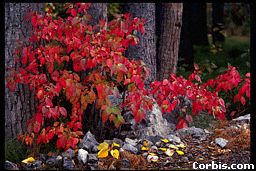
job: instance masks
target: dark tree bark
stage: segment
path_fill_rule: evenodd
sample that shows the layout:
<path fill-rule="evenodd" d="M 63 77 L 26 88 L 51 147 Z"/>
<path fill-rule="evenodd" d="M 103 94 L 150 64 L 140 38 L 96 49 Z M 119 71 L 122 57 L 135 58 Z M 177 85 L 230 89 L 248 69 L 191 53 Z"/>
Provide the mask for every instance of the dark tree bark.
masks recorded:
<path fill-rule="evenodd" d="M 100 23 L 98 22 L 102 19 L 104 19 L 107 23 L 107 3 L 91 3 L 91 4 L 88 10 L 88 13 L 92 16 L 92 20 L 90 22 L 91 25 L 96 25 Z"/>
<path fill-rule="evenodd" d="M 192 13 L 191 7 L 191 3 L 184 3 L 183 5 L 182 24 L 180 40 L 179 53 L 178 62 L 178 66 L 180 66 L 183 64 L 187 65 L 186 66 L 185 68 L 188 70 L 193 70 L 194 57 L 193 52 L 192 33 L 192 17 L 191 13 Z"/>
<path fill-rule="evenodd" d="M 13 67 L 17 68 L 21 63 L 14 64 L 13 52 L 17 45 L 18 40 L 27 41 L 32 27 L 31 24 L 27 23 L 23 20 L 25 16 L 30 9 L 41 13 L 44 12 L 44 3 L 6 3 L 5 6 L 5 68 L 9 67 Z M 15 138 L 18 134 L 24 132 L 26 129 L 26 121 L 33 115 L 36 110 L 37 103 L 34 97 L 34 93 L 29 90 L 27 86 L 23 85 L 18 85 L 15 92 L 10 92 L 10 90 L 5 87 L 5 139 Z M 10 73 L 6 69 L 5 76 L 8 76 Z"/>
<path fill-rule="evenodd" d="M 194 45 L 208 45 L 207 28 L 207 22 L 206 7 L 206 3 L 200 2 L 201 3 L 196 2 L 198 3 L 193 3 L 189 6 L 191 9 L 192 10 L 190 16 L 192 19 L 192 25 L 191 25 L 193 29 L 191 30 L 194 32 L 191 32 L 192 40 Z"/>
<path fill-rule="evenodd" d="M 178 55 L 180 39 L 180 34 L 182 23 L 182 18 L 183 4 L 181 3 L 162 3 L 157 5 L 159 5 L 159 11 L 160 11 L 157 15 L 157 20 L 159 20 L 159 25 L 156 26 L 161 28 L 157 32 L 158 37 L 158 41 L 157 60 L 159 61 L 157 70 L 158 74 L 158 79 L 161 80 L 165 78 L 169 78 L 170 73 L 176 73 L 177 64 L 178 60 Z"/>
<path fill-rule="evenodd" d="M 224 42 L 225 38 L 222 32 L 223 32 L 224 28 L 224 22 L 223 18 L 224 12 L 224 3 L 219 2 L 215 2 L 213 3 L 212 4 L 212 32 L 213 44 L 216 46 L 222 46 L 220 45 Z"/>
<path fill-rule="evenodd" d="M 145 81 L 145 85 L 148 86 L 150 82 L 156 79 L 156 48 L 155 27 L 155 4 L 153 3 L 128 3 L 124 5 L 124 10 L 127 12 L 131 13 L 133 17 L 137 17 L 146 19 L 145 28 L 145 34 L 143 35 L 142 36 L 139 32 L 137 36 L 139 37 L 140 43 L 134 47 L 130 46 L 128 48 L 125 55 L 129 58 L 138 59 L 140 59 L 144 61 L 146 65 L 150 68 L 151 72 L 150 77 Z"/>

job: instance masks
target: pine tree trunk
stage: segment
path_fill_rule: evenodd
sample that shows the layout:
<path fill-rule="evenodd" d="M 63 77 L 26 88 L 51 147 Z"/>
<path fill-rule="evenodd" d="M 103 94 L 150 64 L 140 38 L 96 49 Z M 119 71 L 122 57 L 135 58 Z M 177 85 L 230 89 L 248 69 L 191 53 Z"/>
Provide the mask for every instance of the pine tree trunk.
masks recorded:
<path fill-rule="evenodd" d="M 20 63 L 17 63 L 15 67 L 14 61 L 13 52 L 16 47 L 18 40 L 22 40 L 23 41 L 28 40 L 29 35 L 29 31 L 31 31 L 32 26 L 28 23 L 22 20 L 30 9 L 43 13 L 44 9 L 44 3 L 6 3 L 5 6 L 5 68 L 14 66 L 13 67 L 17 68 Z M 22 85 L 18 85 L 15 91 L 11 93 L 9 89 L 5 88 L 5 139 L 15 138 L 18 134 L 26 130 L 26 121 L 35 113 L 36 109 L 37 103 L 34 97 L 34 93 L 29 90 L 27 86 Z M 10 73 L 6 69 L 5 76 L 8 76 Z"/>
<path fill-rule="evenodd" d="M 127 50 L 125 55 L 129 58 L 132 59 L 140 59 L 144 61 L 146 65 L 150 68 L 151 72 L 150 77 L 146 80 L 145 81 L 145 85 L 148 86 L 150 82 L 156 79 L 156 47 L 155 26 L 155 4 L 153 3 L 128 3 L 124 5 L 124 10 L 132 14 L 132 17 L 144 18 L 146 20 L 145 27 L 145 34 L 138 33 L 138 35 L 140 42 L 138 45 L 134 46 L 129 46 Z"/>
<path fill-rule="evenodd" d="M 182 23 L 182 18 L 183 4 L 181 3 L 160 3 L 159 6 L 160 12 L 157 16 L 160 24 L 160 28 L 158 34 L 158 49 L 157 60 L 159 61 L 159 65 L 157 70 L 158 74 L 158 79 L 161 80 L 165 78 L 169 78 L 170 73 L 176 73 L 177 64 L 178 60 L 178 55 L 180 39 L 180 35 Z"/>

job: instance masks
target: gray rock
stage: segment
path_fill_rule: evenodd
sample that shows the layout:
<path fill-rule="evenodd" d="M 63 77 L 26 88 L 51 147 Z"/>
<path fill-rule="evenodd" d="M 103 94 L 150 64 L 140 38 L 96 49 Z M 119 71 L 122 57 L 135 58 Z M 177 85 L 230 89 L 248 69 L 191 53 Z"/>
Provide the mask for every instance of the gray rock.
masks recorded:
<path fill-rule="evenodd" d="M 26 163 L 22 163 L 22 170 L 41 170 L 42 168 L 42 161 L 38 160 L 33 161 L 35 162 L 29 163 L 24 164 Z"/>
<path fill-rule="evenodd" d="M 137 139 L 133 140 L 129 138 L 125 138 L 125 142 L 132 145 L 132 146 L 136 146 L 138 144 L 138 140 Z"/>
<path fill-rule="evenodd" d="M 46 161 L 47 155 L 45 154 L 39 153 L 38 156 L 39 160 L 43 161 L 44 163 Z"/>
<path fill-rule="evenodd" d="M 191 135 L 193 138 L 202 140 L 206 138 L 207 135 L 206 134 L 204 130 L 200 128 L 197 128 L 193 126 L 194 127 L 189 127 L 180 129 L 176 131 L 177 134 L 182 137 L 184 136 Z"/>
<path fill-rule="evenodd" d="M 74 149 L 73 151 L 70 147 L 69 149 L 62 153 L 63 158 L 64 157 L 73 158 L 75 155 Z"/>
<path fill-rule="evenodd" d="M 98 168 L 97 164 L 93 163 L 89 163 L 88 166 L 90 170 L 98 170 Z"/>
<path fill-rule="evenodd" d="M 79 149 L 78 152 L 78 161 L 83 163 L 84 165 L 87 161 L 88 153 L 87 151 L 83 149 Z"/>
<path fill-rule="evenodd" d="M 161 143 L 162 145 L 161 141 L 159 141 L 154 144 L 158 147 L 161 147 Z"/>
<path fill-rule="evenodd" d="M 74 170 L 74 166 L 75 167 L 73 162 L 72 159 L 68 158 L 69 157 L 64 157 L 63 160 L 63 165 L 64 169 L 69 170 Z"/>
<path fill-rule="evenodd" d="M 224 148 L 227 144 L 228 142 L 229 141 L 223 138 L 216 138 L 215 141 L 215 143 L 221 147 L 222 148 Z"/>
<path fill-rule="evenodd" d="M 148 111 L 147 115 L 146 116 L 146 122 L 147 124 L 145 128 L 145 125 L 140 125 L 141 128 L 138 129 L 140 129 L 139 136 L 140 139 L 145 139 L 146 137 L 144 136 L 156 136 L 158 135 L 164 137 L 174 130 L 172 129 L 175 129 L 170 126 L 173 124 L 168 123 L 166 119 L 163 118 L 160 108 L 156 102 L 155 102 L 153 106 L 152 111 Z"/>
<path fill-rule="evenodd" d="M 124 143 L 121 139 L 115 138 L 114 137 L 113 142 L 114 142 L 120 145 L 121 146 L 123 146 Z"/>
<path fill-rule="evenodd" d="M 46 160 L 46 164 L 51 167 L 52 167 L 56 166 L 58 162 L 57 161 L 56 157 L 50 157 Z"/>
<path fill-rule="evenodd" d="M 130 168 L 130 161 L 126 158 L 124 157 L 122 160 L 122 167 L 126 168 Z"/>
<path fill-rule="evenodd" d="M 169 135 L 165 137 L 168 139 L 170 139 L 168 140 L 172 143 L 180 144 L 181 142 L 181 141 L 180 137 L 178 137 L 172 134 Z"/>
<path fill-rule="evenodd" d="M 250 114 L 246 114 L 248 115 L 241 116 L 232 120 L 234 123 L 234 121 L 237 122 L 237 121 L 240 122 L 250 123 L 250 117 L 251 119 Z"/>
<path fill-rule="evenodd" d="M 88 163 L 96 163 L 98 160 L 97 154 L 88 154 Z"/>
<path fill-rule="evenodd" d="M 35 170 L 41 170 L 42 166 L 42 161 L 38 160 L 35 160 L 32 165 L 32 168 Z"/>
<path fill-rule="evenodd" d="M 79 145 L 79 148 L 82 148 L 88 151 L 89 153 L 93 151 L 92 150 L 94 147 L 99 145 L 99 144 L 95 138 L 93 134 L 92 135 L 90 131 L 88 131 L 85 135 L 83 139 Z"/>
<path fill-rule="evenodd" d="M 151 149 L 157 151 L 159 149 L 155 146 L 152 146 Z"/>
<path fill-rule="evenodd" d="M 96 145 L 92 147 L 91 150 L 92 153 L 97 153 L 98 151 L 98 145 L 97 147 Z"/>
<path fill-rule="evenodd" d="M 130 144 L 126 143 L 127 144 L 124 144 L 122 148 L 125 150 L 133 153 L 136 154 L 138 153 L 138 149 Z"/>
<path fill-rule="evenodd" d="M 110 146 L 113 142 L 113 140 L 104 140 L 104 142 L 108 143 Z"/>
<path fill-rule="evenodd" d="M 63 157 L 60 155 L 59 154 L 56 158 L 57 166 L 61 166 L 62 164 Z"/>
<path fill-rule="evenodd" d="M 19 170 L 18 166 L 16 164 L 11 162 L 11 161 L 6 160 L 4 166 L 5 169 L 8 170 Z"/>

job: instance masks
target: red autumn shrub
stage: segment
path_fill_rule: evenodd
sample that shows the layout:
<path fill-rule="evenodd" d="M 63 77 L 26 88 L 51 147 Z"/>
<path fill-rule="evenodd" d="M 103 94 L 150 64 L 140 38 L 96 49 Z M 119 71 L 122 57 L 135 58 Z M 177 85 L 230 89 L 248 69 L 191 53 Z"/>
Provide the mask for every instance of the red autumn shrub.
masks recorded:
<path fill-rule="evenodd" d="M 75 148 L 80 138 L 83 134 L 82 129 L 82 116 L 88 105 L 95 103 L 97 108 L 101 110 L 101 114 L 103 122 L 110 120 L 118 127 L 125 122 L 121 113 L 121 106 L 113 106 L 107 95 L 119 95 L 119 87 L 126 87 L 128 94 L 122 106 L 133 111 L 133 115 L 136 122 L 141 121 L 145 116 L 145 111 L 152 107 L 152 104 L 146 95 L 147 91 L 144 87 L 144 80 L 149 73 L 149 70 L 142 61 L 136 60 L 130 60 L 123 56 L 123 52 L 125 51 L 129 44 L 135 45 L 139 42 L 138 38 L 133 35 L 134 30 L 144 33 L 144 21 L 138 18 L 133 18 L 128 14 L 120 15 L 115 19 L 106 23 L 102 20 L 95 26 L 89 25 L 87 19 L 83 17 L 90 5 L 83 3 L 77 3 L 67 8 L 67 14 L 71 14 L 65 19 L 60 18 L 54 19 L 49 15 L 44 16 L 34 13 L 31 18 L 33 29 L 29 44 L 24 46 L 16 51 L 17 58 L 21 58 L 22 66 L 9 77 L 7 85 L 11 90 L 15 90 L 17 84 L 24 84 L 28 85 L 30 89 L 35 91 L 39 104 L 37 111 L 28 122 L 27 133 L 18 137 L 28 145 L 35 143 L 48 143 L 56 138 L 56 147 L 66 149 L 70 147 Z M 67 104 L 71 105 L 71 109 L 68 109 Z"/>

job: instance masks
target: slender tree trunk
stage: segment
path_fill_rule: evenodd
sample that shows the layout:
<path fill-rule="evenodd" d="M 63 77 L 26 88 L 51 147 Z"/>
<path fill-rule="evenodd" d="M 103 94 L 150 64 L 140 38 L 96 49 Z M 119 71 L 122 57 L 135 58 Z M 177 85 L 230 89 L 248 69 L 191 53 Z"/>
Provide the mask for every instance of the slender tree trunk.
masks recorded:
<path fill-rule="evenodd" d="M 131 59 L 131 58 L 136 59 L 140 59 L 144 61 L 146 65 L 150 68 L 151 72 L 150 77 L 145 81 L 145 85 L 148 86 L 150 82 L 156 79 L 156 47 L 155 26 L 155 4 L 153 3 L 128 3 L 124 5 L 124 10 L 132 14 L 133 18 L 134 17 L 144 18 L 146 20 L 145 27 L 145 34 L 141 36 L 141 33 L 138 33 L 138 35 L 140 42 L 139 44 L 133 47 L 129 46 L 126 52 L 126 56 Z"/>
<path fill-rule="evenodd" d="M 170 73 L 176 73 L 176 69 L 178 60 L 178 55 L 180 39 L 180 35 L 182 23 L 182 18 L 183 4 L 181 3 L 161 3 L 160 5 L 159 3 L 160 10 L 160 14 L 157 16 L 160 21 L 160 29 L 158 34 L 158 38 L 159 44 L 158 49 L 157 60 L 159 61 L 159 65 L 157 70 L 158 74 L 158 79 L 161 80 L 165 78 L 169 78 Z"/>
<path fill-rule="evenodd" d="M 31 9 L 34 11 L 41 12 L 41 14 L 44 10 L 44 3 L 6 3 L 5 6 L 5 68 L 9 67 L 13 67 L 17 68 L 21 63 L 14 64 L 13 52 L 17 45 L 18 40 L 28 40 L 29 35 L 29 31 L 31 31 L 32 25 L 23 21 L 23 20 L 28 11 Z M 18 85 L 15 92 L 10 92 L 10 90 L 5 87 L 5 139 L 15 138 L 18 134 L 24 132 L 26 129 L 26 121 L 33 115 L 36 110 L 37 102 L 34 97 L 34 93 L 29 90 L 27 86 L 23 85 Z M 6 69 L 5 76 L 8 76 L 10 73 Z"/>
<path fill-rule="evenodd" d="M 224 27 L 224 22 L 223 18 L 224 12 L 224 3 L 220 2 L 216 2 L 212 3 L 212 20 L 213 24 L 212 31 L 213 44 L 217 47 L 222 47 L 222 43 L 224 42 L 225 38 L 223 33 Z"/>
<path fill-rule="evenodd" d="M 184 64 L 187 65 L 184 67 L 188 70 L 193 70 L 193 66 L 194 60 L 193 51 L 192 34 L 192 17 L 191 13 L 192 13 L 191 7 L 191 3 L 184 3 L 183 5 L 182 24 L 180 40 L 178 63 L 178 66 L 180 66 Z"/>

